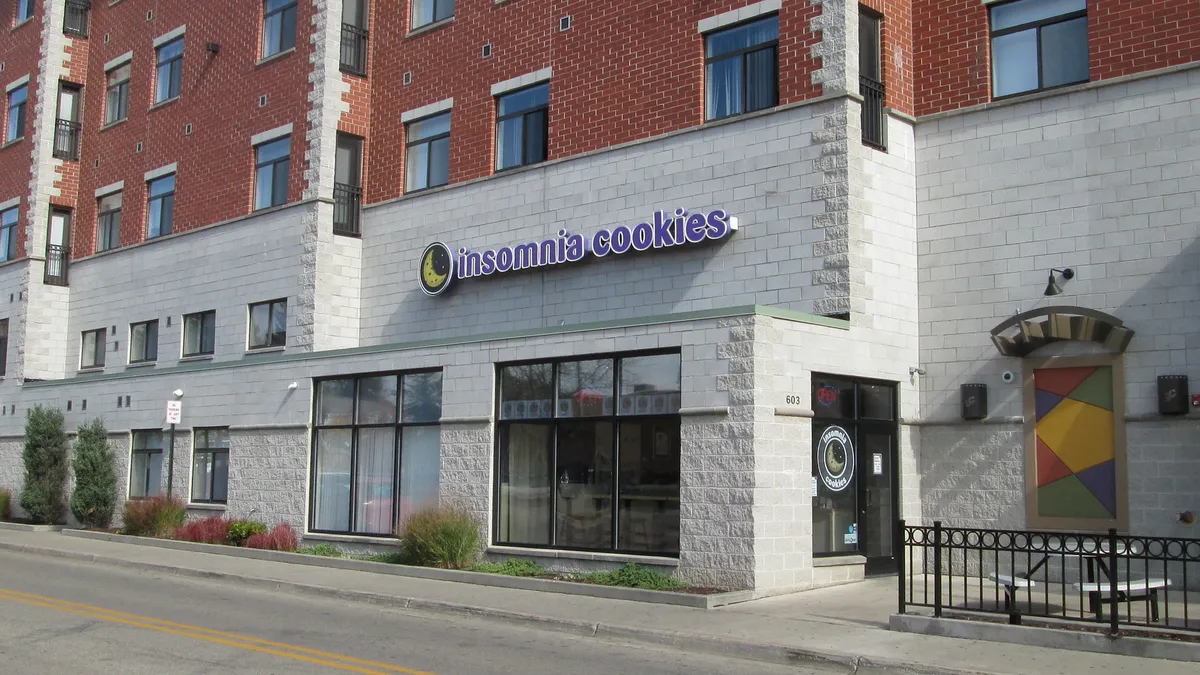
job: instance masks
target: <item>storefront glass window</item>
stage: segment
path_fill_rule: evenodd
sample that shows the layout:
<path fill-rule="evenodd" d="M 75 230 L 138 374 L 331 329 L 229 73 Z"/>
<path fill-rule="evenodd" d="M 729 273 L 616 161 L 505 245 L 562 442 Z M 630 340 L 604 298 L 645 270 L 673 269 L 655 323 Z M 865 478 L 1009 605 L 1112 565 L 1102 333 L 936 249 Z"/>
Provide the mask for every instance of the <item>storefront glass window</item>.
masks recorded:
<path fill-rule="evenodd" d="M 677 555 L 679 550 L 680 354 L 673 354 L 578 360 L 501 366 L 499 376 L 500 421 L 497 432 L 498 496 L 496 514 L 496 543 L 575 549 Z M 619 391 L 621 403 L 613 405 Z"/>
<path fill-rule="evenodd" d="M 438 503 L 440 461 L 441 372 L 339 378 L 319 382 L 316 391 L 316 423 L 313 466 L 312 527 L 313 531 L 390 536 L 412 512 Z"/>

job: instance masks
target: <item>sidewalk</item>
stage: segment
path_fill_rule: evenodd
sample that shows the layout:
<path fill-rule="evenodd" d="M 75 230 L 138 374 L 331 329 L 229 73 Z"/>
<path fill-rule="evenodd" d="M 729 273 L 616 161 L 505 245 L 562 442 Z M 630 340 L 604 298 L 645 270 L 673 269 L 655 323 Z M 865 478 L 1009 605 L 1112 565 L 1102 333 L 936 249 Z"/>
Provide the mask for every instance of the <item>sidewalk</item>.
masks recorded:
<path fill-rule="evenodd" d="M 893 610 L 894 580 L 883 579 L 706 610 L 419 579 L 83 539 L 50 532 L 0 531 L 0 549 L 63 557 L 168 573 L 221 579 L 230 582 L 388 605 L 411 610 L 463 613 L 581 635 L 674 645 L 679 648 L 775 662 L 825 662 L 841 672 L 981 673 L 1003 675 L 1153 672 L 1157 675 L 1193 674 L 1197 664 L 1145 659 L 895 632 L 885 629 L 888 616 Z"/>

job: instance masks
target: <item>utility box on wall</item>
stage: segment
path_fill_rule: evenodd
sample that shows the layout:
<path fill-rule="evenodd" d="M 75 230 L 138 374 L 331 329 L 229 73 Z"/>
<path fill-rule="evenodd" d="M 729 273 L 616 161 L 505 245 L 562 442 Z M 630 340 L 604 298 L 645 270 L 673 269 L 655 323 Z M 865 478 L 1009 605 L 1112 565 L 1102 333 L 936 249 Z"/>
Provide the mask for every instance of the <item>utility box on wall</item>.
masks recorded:
<path fill-rule="evenodd" d="M 961 415 L 963 419 L 970 420 L 984 419 L 987 415 L 987 388 L 985 384 L 963 384 L 960 389 L 961 403 Z"/>
<path fill-rule="evenodd" d="M 1189 411 L 1188 388 L 1188 377 L 1184 375 L 1166 375 L 1158 377 L 1158 410 L 1161 415 L 1180 415 L 1185 414 Z"/>

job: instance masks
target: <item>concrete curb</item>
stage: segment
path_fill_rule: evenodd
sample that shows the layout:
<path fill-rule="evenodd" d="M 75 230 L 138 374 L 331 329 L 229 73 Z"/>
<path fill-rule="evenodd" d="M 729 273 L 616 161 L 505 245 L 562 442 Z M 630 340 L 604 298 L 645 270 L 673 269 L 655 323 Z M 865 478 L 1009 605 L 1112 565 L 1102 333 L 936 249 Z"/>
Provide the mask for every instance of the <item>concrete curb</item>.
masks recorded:
<path fill-rule="evenodd" d="M 1179 642 L 1135 636 L 1114 637 L 1101 633 L 1022 626 L 948 618 L 935 619 L 927 616 L 906 614 L 895 614 L 890 617 L 889 625 L 892 630 L 944 637 L 979 640 L 1107 654 L 1187 662 L 1200 662 L 1200 645 L 1188 642 Z"/>
<path fill-rule="evenodd" d="M 4 522 L 0 522 L 0 530 L 5 530 L 27 532 L 58 532 L 63 530 L 63 526 L 59 525 L 37 525 L 22 523 Z"/>
<path fill-rule="evenodd" d="M 631 641 L 753 661 L 790 665 L 803 663 L 809 667 L 836 673 L 861 674 L 877 672 L 889 675 L 995 675 L 984 671 L 944 668 L 899 660 L 871 658 L 836 652 L 806 649 L 709 636 L 679 633 L 556 618 L 462 604 L 341 589 L 152 563 L 133 562 L 119 558 L 0 542 L 0 549 L 35 555 L 40 555 L 205 579 L 218 579 L 261 590 L 279 590 L 304 595 L 338 599 L 403 609 L 503 621 L 581 637 Z"/>
<path fill-rule="evenodd" d="M 603 586 L 533 578 L 510 577 L 501 575 L 334 558 L 206 544 L 68 529 L 61 532 L 66 536 L 120 543 L 321 567 L 325 567 L 414 578 L 430 579 L 495 587 L 545 592 L 708 609 L 751 600 L 755 598 L 753 590 L 706 595 Z"/>

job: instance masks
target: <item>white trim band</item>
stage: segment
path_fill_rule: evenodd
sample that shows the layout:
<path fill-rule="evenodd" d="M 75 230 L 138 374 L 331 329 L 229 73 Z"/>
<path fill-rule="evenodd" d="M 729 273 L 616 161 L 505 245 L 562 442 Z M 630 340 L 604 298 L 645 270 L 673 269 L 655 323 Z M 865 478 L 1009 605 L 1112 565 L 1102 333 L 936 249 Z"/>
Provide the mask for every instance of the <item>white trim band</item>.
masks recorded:
<path fill-rule="evenodd" d="M 698 32 L 704 34 L 726 26 L 732 25 L 764 15 L 780 11 L 781 5 L 781 0 L 765 0 L 734 10 L 701 20 L 697 24 Z"/>
<path fill-rule="evenodd" d="M 453 97 L 401 113 L 401 122 L 407 124 L 407 123 L 437 114 L 452 109 L 454 102 Z"/>
<path fill-rule="evenodd" d="M 30 80 L 30 76 L 27 74 L 17 79 L 6 85 L 5 93 L 7 94 L 20 87 L 28 84 Z"/>
<path fill-rule="evenodd" d="M 156 49 L 173 40 L 184 35 L 186 31 L 186 24 L 174 29 L 165 34 L 155 38 L 153 42 L 153 47 Z"/>
<path fill-rule="evenodd" d="M 98 198 L 124 190 L 124 181 L 122 180 L 97 189 L 96 188 L 94 197 Z"/>
<path fill-rule="evenodd" d="M 104 71 L 107 72 L 130 62 L 133 56 L 133 51 L 129 51 L 108 61 L 104 65 Z"/>
<path fill-rule="evenodd" d="M 552 67 L 547 67 L 531 73 L 497 83 L 492 85 L 491 90 L 491 95 L 496 96 L 546 81 L 550 80 L 552 76 Z"/>
<path fill-rule="evenodd" d="M 21 201 L 21 197 L 18 196 L 8 200 L 0 204 L 0 211 L 5 211 L 11 208 L 20 206 Z"/>
<path fill-rule="evenodd" d="M 177 163 L 171 163 L 171 164 L 149 171 L 144 174 L 144 180 L 148 182 L 152 180 L 176 173 L 177 169 Z"/>
<path fill-rule="evenodd" d="M 293 124 L 290 123 L 253 135 L 250 140 L 251 145 L 255 146 L 287 136 L 291 135 L 293 131 Z"/>

